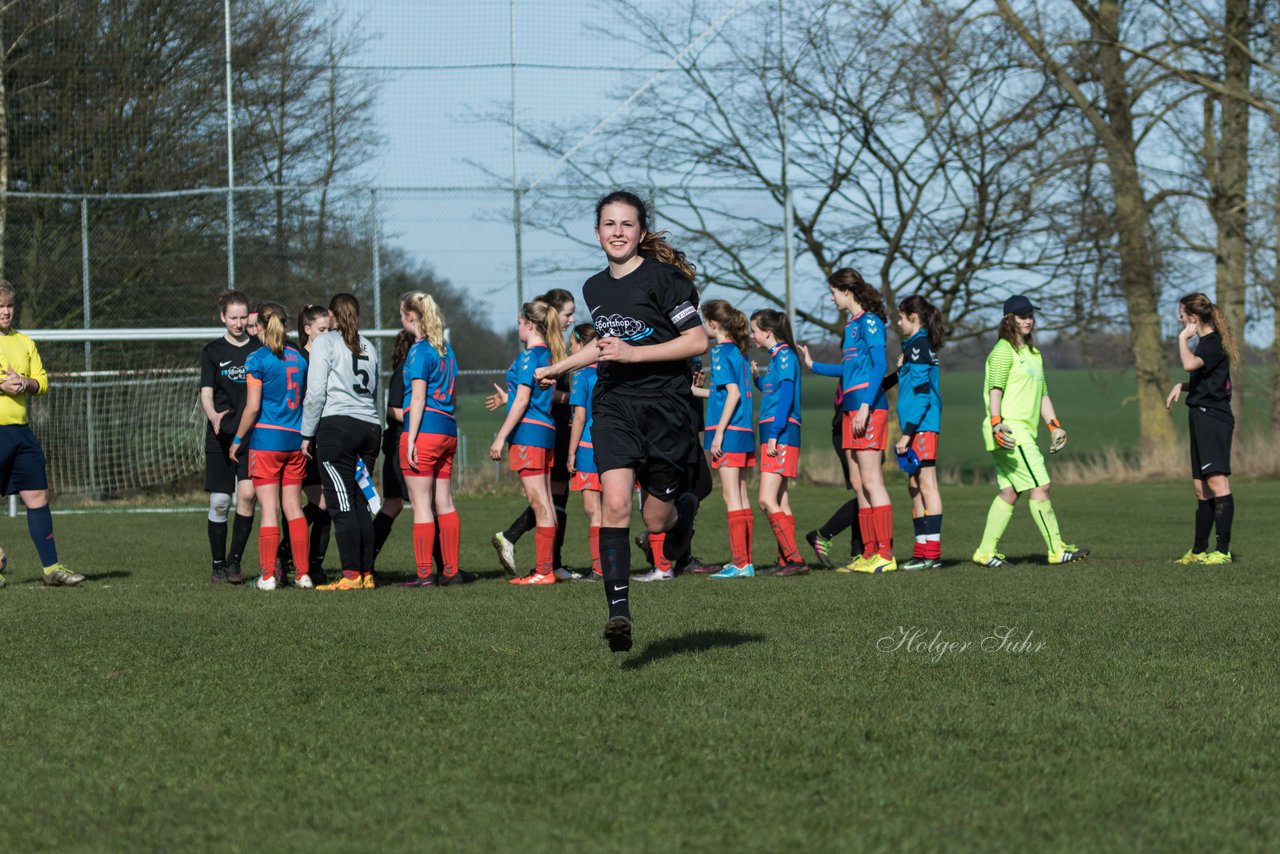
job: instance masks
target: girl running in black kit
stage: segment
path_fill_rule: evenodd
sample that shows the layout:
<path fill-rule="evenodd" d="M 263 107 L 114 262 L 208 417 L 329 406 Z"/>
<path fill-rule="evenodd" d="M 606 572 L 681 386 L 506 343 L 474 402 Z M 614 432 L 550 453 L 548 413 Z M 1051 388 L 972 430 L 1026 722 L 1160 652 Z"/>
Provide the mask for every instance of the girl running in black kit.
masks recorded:
<path fill-rule="evenodd" d="M 1181 366 L 1190 373 L 1189 382 L 1174 385 L 1167 399 L 1167 409 L 1185 392 L 1188 409 L 1191 471 L 1197 502 L 1193 547 L 1176 563 L 1183 564 L 1227 565 L 1231 563 L 1230 542 L 1234 505 L 1229 482 L 1232 441 L 1235 422 L 1230 405 L 1231 396 L 1230 365 L 1238 360 L 1238 352 L 1229 326 L 1221 310 L 1202 293 L 1192 293 L 1179 301 L 1179 319 L 1183 326 L 1178 338 Z M 1209 533 L 1216 528 L 1216 549 L 1208 551 Z M 1191 337 L 1199 337 L 1194 352 L 1190 346 Z"/>
<path fill-rule="evenodd" d="M 546 386 L 565 373 L 598 362 L 598 379 L 592 405 L 594 450 L 602 484 L 603 517 L 600 535 L 600 551 L 609 616 L 603 632 L 612 652 L 625 651 L 632 647 L 632 626 L 629 604 L 630 545 L 628 535 L 635 482 L 648 494 L 641 512 L 650 533 L 667 533 L 663 549 L 669 558 L 682 554 L 687 546 L 699 500 L 691 491 L 676 495 L 701 454 L 690 399 L 691 372 L 688 360 L 706 352 L 709 344 L 698 312 L 699 294 L 693 284 L 694 267 L 659 234 L 648 233 L 645 204 L 633 193 L 618 191 L 601 198 L 596 205 L 596 236 L 608 259 L 608 268 L 589 278 L 583 287 L 583 297 L 600 338 L 568 358 L 538 370 L 536 377 Z"/>

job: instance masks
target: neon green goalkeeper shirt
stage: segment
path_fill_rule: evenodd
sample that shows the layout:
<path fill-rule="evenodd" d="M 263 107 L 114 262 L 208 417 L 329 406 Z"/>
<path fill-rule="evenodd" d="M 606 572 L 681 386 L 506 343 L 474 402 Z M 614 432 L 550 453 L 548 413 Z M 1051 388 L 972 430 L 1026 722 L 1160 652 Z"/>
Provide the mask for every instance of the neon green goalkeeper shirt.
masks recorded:
<path fill-rule="evenodd" d="M 1008 341 L 1000 339 L 987 358 L 984 371 L 982 432 L 987 450 L 994 451 L 995 444 L 990 427 L 989 410 L 989 391 L 994 388 L 1002 388 L 1001 416 L 1013 431 L 1015 439 L 1019 444 L 1036 442 L 1042 398 L 1048 394 L 1041 353 L 1030 347 L 1014 348 Z"/>

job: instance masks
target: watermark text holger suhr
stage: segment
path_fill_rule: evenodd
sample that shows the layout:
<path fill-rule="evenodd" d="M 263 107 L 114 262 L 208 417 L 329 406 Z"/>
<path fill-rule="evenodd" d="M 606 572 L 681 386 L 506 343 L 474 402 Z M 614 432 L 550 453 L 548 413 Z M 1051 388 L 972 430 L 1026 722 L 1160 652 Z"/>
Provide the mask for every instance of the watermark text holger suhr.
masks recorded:
<path fill-rule="evenodd" d="M 926 627 L 910 626 L 898 626 L 895 631 L 878 639 L 875 646 L 882 652 L 921 655 L 937 663 L 949 655 L 965 654 L 976 651 L 992 654 L 1018 655 L 1041 652 L 1047 647 L 1046 641 L 1035 639 L 1033 630 L 1023 630 L 1014 626 L 997 626 L 988 634 L 980 639 L 963 639 L 946 636 L 943 630 L 932 631 Z"/>

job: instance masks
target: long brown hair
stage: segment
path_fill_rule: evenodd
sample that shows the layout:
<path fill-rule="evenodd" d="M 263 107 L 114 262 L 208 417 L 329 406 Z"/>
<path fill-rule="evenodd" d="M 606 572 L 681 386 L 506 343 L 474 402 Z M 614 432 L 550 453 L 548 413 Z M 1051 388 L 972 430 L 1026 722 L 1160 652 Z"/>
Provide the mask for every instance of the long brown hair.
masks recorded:
<path fill-rule="evenodd" d="M 884 320 L 886 316 L 883 299 L 879 291 L 867 283 L 859 272 L 852 268 L 842 268 L 835 271 L 828 279 L 828 285 L 834 289 L 853 294 L 862 310 L 877 316 Z"/>
<path fill-rule="evenodd" d="M 567 355 L 563 331 L 561 329 L 558 309 L 553 305 L 539 299 L 522 305 L 521 315 L 532 324 L 549 349 L 553 363 L 563 360 Z"/>
<path fill-rule="evenodd" d="M 359 329 L 359 303 L 357 298 L 349 293 L 339 293 L 332 298 L 329 304 L 329 309 L 334 317 L 334 327 L 341 335 L 347 347 L 354 355 L 359 356 L 361 352 Z"/>
<path fill-rule="evenodd" d="M 418 336 L 426 339 L 439 355 L 445 354 L 444 319 L 433 297 L 421 291 L 416 291 L 405 295 L 401 301 L 401 312 L 415 316 Z"/>
<path fill-rule="evenodd" d="M 794 350 L 795 344 L 790 322 L 786 313 L 773 309 L 766 308 L 755 311 L 751 316 L 751 320 L 762 330 L 773 334 L 776 339 Z"/>
<path fill-rule="evenodd" d="M 409 350 L 416 341 L 418 337 L 414 332 L 402 329 L 394 340 L 391 358 L 392 367 L 401 365 L 405 362 Z"/>
<path fill-rule="evenodd" d="M 900 315 L 917 315 L 934 351 L 940 350 L 944 342 L 945 331 L 939 310 L 925 297 L 917 294 L 907 297 L 898 303 L 898 310 Z"/>
<path fill-rule="evenodd" d="M 598 338 L 598 333 L 593 324 L 589 323 L 580 323 L 573 327 L 572 334 L 573 339 L 581 345 L 585 345 Z"/>
<path fill-rule="evenodd" d="M 305 327 L 315 322 L 319 317 L 327 315 L 328 311 L 323 305 L 308 304 L 299 312 L 297 333 L 300 347 L 305 350 L 310 340 Z"/>
<path fill-rule="evenodd" d="M 745 354 L 749 345 L 749 327 L 746 315 L 724 299 L 711 299 L 702 304 L 702 314 L 705 320 L 714 322 L 729 335 L 732 342 Z"/>
<path fill-rule="evenodd" d="M 283 351 L 286 340 L 286 331 L 288 319 L 287 311 L 284 306 L 273 302 L 264 302 L 258 308 L 259 322 L 262 328 L 263 342 L 268 349 L 279 358 L 283 356 Z"/>
<path fill-rule="evenodd" d="M 1232 366 L 1239 362 L 1239 352 L 1230 325 L 1221 309 L 1203 293 L 1197 292 L 1181 297 L 1179 303 L 1185 313 L 1194 317 L 1201 323 L 1211 326 L 1220 336 L 1223 348 Z"/>
<path fill-rule="evenodd" d="M 644 234 L 637 251 L 640 256 L 676 267 L 685 276 L 692 281 L 696 276 L 696 267 L 688 260 L 683 252 L 668 243 L 665 239 L 669 233 L 665 231 L 653 232 L 649 231 L 647 206 L 639 196 L 629 191 L 617 190 L 602 197 L 596 202 L 595 214 L 597 227 L 603 208 L 610 204 L 623 203 L 636 209 L 639 227 Z"/>
<path fill-rule="evenodd" d="M 1025 346 L 1033 353 L 1039 353 L 1033 342 L 1033 333 L 1029 333 L 1025 336 L 1019 336 L 1017 325 L 1018 315 L 1011 313 L 1003 317 L 998 328 L 998 335 L 999 339 L 1007 341 L 1015 350 Z"/>

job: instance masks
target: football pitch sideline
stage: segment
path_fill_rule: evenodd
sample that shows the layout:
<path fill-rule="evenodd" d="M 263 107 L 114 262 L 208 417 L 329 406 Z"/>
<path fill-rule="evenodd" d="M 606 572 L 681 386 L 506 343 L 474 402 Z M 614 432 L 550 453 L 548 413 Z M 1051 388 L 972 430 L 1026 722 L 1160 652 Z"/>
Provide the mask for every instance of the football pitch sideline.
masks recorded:
<path fill-rule="evenodd" d="M 475 850 L 1256 849 L 1280 836 L 1280 662 L 1280 561 L 1271 536 L 1280 483 L 1235 479 L 1234 565 L 1184 568 L 1171 562 L 1188 548 L 1195 502 L 1186 483 L 1054 487 L 1054 503 L 1067 539 L 1095 550 L 1082 564 L 1049 568 L 1025 505 L 1018 508 L 1001 549 L 1017 564 L 988 570 L 968 565 L 994 487 L 944 487 L 943 570 L 869 577 L 815 570 L 806 576 L 715 581 L 700 576 L 632 587 L 637 646 L 627 655 L 611 656 L 599 634 L 606 614 L 600 586 L 580 581 L 527 589 L 507 585 L 487 540 L 523 507 L 517 496 L 462 496 L 463 567 L 483 576 L 464 588 L 261 592 L 209 583 L 204 513 L 58 515 L 59 556 L 89 578 L 82 589 L 45 589 L 22 518 L 0 522 L 10 562 L 0 599 L 0 849 Z M 724 508 L 716 492 L 700 513 L 693 552 L 706 559 L 727 558 Z M 801 533 L 822 521 L 847 494 L 835 488 L 799 486 L 792 498 Z M 378 563 L 392 579 L 412 572 L 407 510 Z M 576 497 L 571 500 L 566 561 L 586 565 L 586 532 Z M 899 558 L 910 553 L 910 518 L 901 481 L 891 478 Z M 756 565 L 771 563 L 773 537 L 757 517 Z M 532 562 L 532 535 L 517 547 L 522 565 Z"/>

